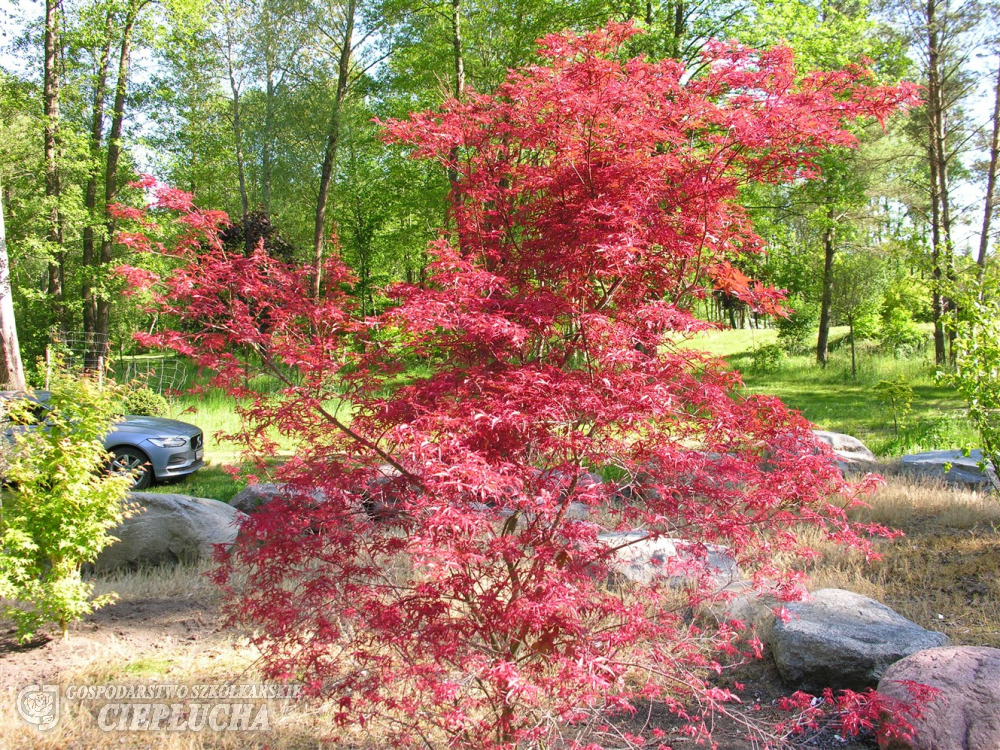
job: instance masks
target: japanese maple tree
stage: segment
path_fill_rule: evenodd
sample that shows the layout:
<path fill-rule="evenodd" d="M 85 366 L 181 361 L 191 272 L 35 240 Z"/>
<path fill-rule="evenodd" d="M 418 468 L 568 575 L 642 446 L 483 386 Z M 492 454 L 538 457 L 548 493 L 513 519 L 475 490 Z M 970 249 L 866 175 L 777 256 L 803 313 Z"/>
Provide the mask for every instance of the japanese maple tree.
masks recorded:
<path fill-rule="evenodd" d="M 676 61 L 620 60 L 618 49 L 636 30 L 615 24 L 585 36 L 555 35 L 541 41 L 542 65 L 511 73 L 494 96 L 475 96 L 386 125 L 387 137 L 456 171 L 452 229 L 433 244 L 426 282 L 391 287 L 396 305 L 378 317 L 359 320 L 345 292 L 351 274 L 335 257 L 324 270 L 325 294 L 310 295 L 311 271 L 257 253 L 228 255 L 219 240 L 223 217 L 196 209 L 177 191 L 158 189 L 190 230 L 173 251 L 184 263 L 159 281 L 132 269 L 125 272 L 159 290 L 159 310 L 182 324 L 147 341 L 182 351 L 217 374 L 211 383 L 240 398 L 247 428 L 237 437 L 258 460 L 274 453 L 276 433 L 295 438 L 297 454 L 272 472 L 287 490 L 248 519 L 218 572 L 232 620 L 251 627 L 268 677 L 304 680 L 314 693 L 331 698 L 343 723 L 382 722 L 396 745 L 491 747 L 612 742 L 594 717 L 631 710 L 636 700 L 660 701 L 702 732 L 702 718 L 733 697 L 709 681 L 722 656 L 735 653 L 741 623 L 705 624 L 700 605 L 728 596 L 708 554 L 724 544 L 754 587 L 792 597 L 797 585 L 774 561 L 811 553 L 797 543 L 796 527 L 811 526 L 845 544 L 868 549 L 867 535 L 885 530 L 851 526 L 844 511 L 864 488 L 846 484 L 803 418 L 771 398 L 741 396 L 739 377 L 711 357 L 678 347 L 678 340 L 707 327 L 691 313 L 692 302 L 720 288 L 765 311 L 779 311 L 781 294 L 747 279 L 732 262 L 762 246 L 737 198 L 741 185 L 818 178 L 812 159 L 826 148 L 854 143 L 846 125 L 856 117 L 886 118 L 914 97 L 911 89 L 873 85 L 862 68 L 797 77 L 790 50 L 754 51 L 725 43 L 712 46 L 704 73 L 690 80 Z M 624 579 L 619 558 L 633 547 L 674 538 L 680 552 L 638 583 Z M 249 386 L 259 372 L 281 381 L 278 392 L 262 394 Z M 138 232 L 125 238 L 139 247 L 149 242 Z"/>

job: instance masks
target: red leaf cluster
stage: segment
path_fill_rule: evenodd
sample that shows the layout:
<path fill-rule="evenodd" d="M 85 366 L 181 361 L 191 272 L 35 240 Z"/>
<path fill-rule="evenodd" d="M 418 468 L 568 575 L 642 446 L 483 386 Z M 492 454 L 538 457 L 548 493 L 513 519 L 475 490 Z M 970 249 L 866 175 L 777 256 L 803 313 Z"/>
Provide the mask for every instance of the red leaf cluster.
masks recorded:
<path fill-rule="evenodd" d="M 296 440 L 295 456 L 273 472 L 287 492 L 250 517 L 216 577 L 228 592 L 231 618 L 252 627 L 269 677 L 303 680 L 317 694 L 335 697 L 339 722 L 384 721 L 396 744 L 525 747 L 570 731 L 598 742 L 608 714 L 631 711 L 635 700 L 658 700 L 688 719 L 696 736 L 706 713 L 723 709 L 733 696 L 710 686 L 722 658 L 736 657 L 740 622 L 706 626 L 691 614 L 729 594 L 709 563 L 722 544 L 748 577 L 747 586 L 794 597 L 797 583 L 775 565 L 779 555 L 804 555 L 795 530 L 809 525 L 846 544 L 870 550 L 866 535 L 886 530 L 854 527 L 844 511 L 867 488 L 846 484 L 805 420 L 772 398 L 739 396 L 739 378 L 710 357 L 677 348 L 678 339 L 707 326 L 689 312 L 691 301 L 719 287 L 765 310 L 778 310 L 781 296 L 737 272 L 732 261 L 762 245 L 736 196 L 747 182 L 798 180 L 817 174 L 812 158 L 826 147 L 854 142 L 844 125 L 856 117 L 885 118 L 913 97 L 910 89 L 869 87 L 861 69 L 797 77 L 788 49 L 757 52 L 726 44 L 710 48 L 708 74 L 689 80 L 675 61 L 618 60 L 615 52 L 635 29 L 613 25 L 592 34 L 551 36 L 541 41 L 543 64 L 511 74 L 495 96 L 476 96 L 386 126 L 387 136 L 457 171 L 453 232 L 433 245 L 426 283 L 394 286 L 395 306 L 379 317 L 359 321 L 343 291 L 351 275 L 335 257 L 324 270 L 325 294 L 310 298 L 310 270 L 281 263 L 263 253 L 227 256 L 218 240 L 220 218 L 175 192 L 160 193 L 189 229 L 175 251 L 185 264 L 159 283 L 158 309 L 181 321 L 176 330 L 145 338 L 183 353 L 215 372 L 213 383 L 239 398 L 246 428 L 237 438 L 260 459 L 274 452 L 281 435 Z M 679 556 L 652 561 L 644 584 L 624 580 L 620 558 L 635 546 L 676 538 Z M 271 392 L 252 385 L 261 372 L 278 386 Z"/>

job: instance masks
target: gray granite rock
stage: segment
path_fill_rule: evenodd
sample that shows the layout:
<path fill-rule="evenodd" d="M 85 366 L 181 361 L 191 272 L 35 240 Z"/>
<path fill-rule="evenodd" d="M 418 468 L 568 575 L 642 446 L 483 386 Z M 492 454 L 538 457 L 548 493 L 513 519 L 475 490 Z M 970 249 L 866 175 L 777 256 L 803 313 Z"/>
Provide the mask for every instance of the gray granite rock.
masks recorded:
<path fill-rule="evenodd" d="M 831 447 L 836 457 L 837 463 L 842 472 L 865 472 L 875 470 L 878 464 L 878 458 L 857 438 L 846 434 L 821 430 L 813 430 L 814 436 Z"/>
<path fill-rule="evenodd" d="M 969 456 L 964 456 L 960 450 L 938 450 L 902 456 L 900 463 L 901 468 L 904 473 L 924 478 L 937 479 L 954 486 L 986 491 L 991 489 L 990 480 L 977 464 L 983 460 L 981 450 L 972 450 Z"/>
<path fill-rule="evenodd" d="M 239 521 L 246 515 L 226 503 L 215 500 L 175 494 L 131 493 L 130 500 L 139 505 L 139 510 L 110 533 L 119 540 L 103 550 L 93 565 L 97 571 L 103 571 L 147 565 L 174 564 L 181 562 L 193 562 L 211 558 L 216 544 L 230 545 L 235 541 Z"/>
<path fill-rule="evenodd" d="M 889 665 L 919 650 L 947 645 L 951 642 L 944 634 L 927 630 L 904 618 L 884 604 L 852 592 L 839 589 L 823 589 L 813 593 L 810 600 L 786 605 L 790 616 L 787 621 L 777 620 L 766 639 L 782 679 L 792 687 L 809 692 L 818 692 L 825 688 L 861 690 L 867 687 L 875 687 Z"/>
<path fill-rule="evenodd" d="M 728 550 L 718 545 L 699 545 L 683 539 L 650 536 L 646 531 L 638 530 L 627 532 L 604 532 L 597 535 L 598 541 L 617 549 L 613 566 L 616 577 L 635 583 L 646 584 L 657 578 L 667 578 L 679 583 L 697 576 L 706 570 L 720 588 L 742 578 L 738 565 Z"/>

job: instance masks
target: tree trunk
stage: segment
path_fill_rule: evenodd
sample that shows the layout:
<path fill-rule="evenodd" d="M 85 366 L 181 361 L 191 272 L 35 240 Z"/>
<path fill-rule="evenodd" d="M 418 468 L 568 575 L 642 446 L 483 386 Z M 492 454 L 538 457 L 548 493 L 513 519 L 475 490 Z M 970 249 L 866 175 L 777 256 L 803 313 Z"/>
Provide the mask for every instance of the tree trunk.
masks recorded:
<path fill-rule="evenodd" d="M 4 377 L 4 387 L 9 390 L 24 390 L 26 386 L 24 373 L 19 348 L 15 319 L 9 261 L 6 242 L 2 190 L 0 190 L 0 360 L 0 376 Z"/>
<path fill-rule="evenodd" d="M 232 120 L 242 214 L 242 222 L 245 239 L 245 251 L 248 255 L 252 249 L 250 234 L 248 230 L 249 204 L 246 182 L 242 137 L 241 120 L 240 86 L 236 79 L 233 47 L 234 43 L 232 26 L 233 22 L 231 5 L 227 2 L 225 19 L 226 23 L 226 55 L 229 80 L 233 104 L 233 116 Z"/>
<path fill-rule="evenodd" d="M 108 264 L 112 261 L 115 230 L 115 222 L 108 210 L 118 194 L 118 170 L 122 146 L 121 141 L 129 75 L 132 37 L 138 15 L 145 3 L 134 0 L 129 5 L 120 48 L 114 106 L 108 142 L 108 149 L 105 176 L 105 235 L 102 240 L 100 256 L 94 269 L 95 277 L 102 278 Z M 106 362 L 110 324 L 111 299 L 103 294 L 97 297 L 96 306 L 95 330 L 91 355 L 95 361 L 104 356 Z"/>
<path fill-rule="evenodd" d="M 326 212 L 329 199 L 339 139 L 341 112 L 348 87 L 353 38 L 354 19 L 356 6 L 355 0 L 348 0 L 346 7 L 344 36 L 339 62 L 337 87 L 332 109 L 318 195 L 314 229 L 313 262 L 313 278 L 312 293 L 315 298 L 319 298 L 321 290 L 326 228 Z"/>
<path fill-rule="evenodd" d="M 927 98 L 928 142 L 932 224 L 932 275 L 933 279 L 932 300 L 932 313 L 934 328 L 935 362 L 942 366 L 946 361 L 944 314 L 946 304 L 942 289 L 942 259 L 948 255 L 948 224 L 943 211 L 947 203 L 941 178 L 944 174 L 943 127 L 942 97 L 941 92 L 939 35 L 936 7 L 938 0 L 927 0 L 928 62 L 928 93 Z"/>
<path fill-rule="evenodd" d="M 461 0 L 452 0 L 452 41 L 454 52 L 455 87 L 454 92 L 455 99 L 463 102 L 466 92 L 466 83 L 464 59 L 464 49 L 461 20 Z"/>
<path fill-rule="evenodd" d="M 466 82 L 464 58 L 464 47 L 462 27 L 462 0 L 451 0 L 451 9 L 452 43 L 454 55 L 453 59 L 455 80 L 453 95 L 457 101 L 463 101 L 466 93 Z M 456 165 L 460 155 L 459 149 L 455 147 L 450 152 L 450 162 L 447 172 L 450 188 L 450 201 L 448 205 L 448 213 L 445 218 L 446 225 L 450 225 L 455 210 L 462 202 L 462 198 L 459 192 L 460 175 Z M 462 241 L 460 235 L 457 240 L 461 252 Z"/>
<path fill-rule="evenodd" d="M 855 341 L 853 325 L 853 315 L 848 316 L 849 328 L 849 332 L 851 344 L 851 372 L 852 380 L 856 380 L 856 356 Z"/>
<path fill-rule="evenodd" d="M 822 282 L 821 310 L 816 355 L 818 363 L 824 367 L 828 364 L 829 355 L 828 348 L 833 292 L 833 269 L 836 250 L 834 222 L 835 216 L 832 204 L 827 213 L 828 224 L 824 231 L 823 239 L 824 247 L 824 268 Z"/>
<path fill-rule="evenodd" d="M 101 172 L 99 161 L 103 136 L 104 116 L 104 103 L 112 40 L 112 15 L 109 11 L 107 18 L 105 39 L 94 84 L 89 151 L 90 163 L 88 167 L 88 178 L 85 191 L 85 207 L 87 211 L 87 223 L 83 231 L 83 247 L 82 262 L 84 269 L 82 284 L 83 322 L 84 335 L 87 341 L 93 340 L 96 329 L 97 310 L 93 290 L 93 279 L 89 271 L 95 264 L 95 234 L 94 227 L 98 220 L 96 208 L 98 180 Z M 84 367 L 88 370 L 93 369 L 97 365 L 85 357 Z"/>
<path fill-rule="evenodd" d="M 990 143 L 990 157 L 987 175 L 987 182 L 979 250 L 977 256 L 978 276 L 981 281 L 984 272 L 989 242 L 989 235 L 992 217 L 998 164 L 1000 160 L 1000 68 L 998 68 L 994 91 L 994 105 L 992 119 L 992 135 Z"/>
<path fill-rule="evenodd" d="M 44 125 L 45 193 L 49 203 L 47 238 L 52 254 L 48 267 L 48 293 L 52 302 L 53 321 L 61 332 L 65 332 L 65 317 L 63 304 L 64 256 L 62 245 L 62 217 L 59 204 L 61 197 L 61 177 L 58 163 L 60 140 L 59 132 L 60 120 L 59 93 L 60 88 L 59 73 L 59 38 L 58 21 L 59 5 L 58 0 L 46 0 L 43 79 Z"/>
<path fill-rule="evenodd" d="M 263 132 L 261 175 L 262 189 L 262 201 L 265 214 L 270 217 L 272 209 L 271 200 L 273 161 L 272 151 L 273 147 L 272 141 L 274 128 L 275 104 L 276 92 L 273 78 L 274 74 L 270 59 L 267 60 L 265 106 Z"/>

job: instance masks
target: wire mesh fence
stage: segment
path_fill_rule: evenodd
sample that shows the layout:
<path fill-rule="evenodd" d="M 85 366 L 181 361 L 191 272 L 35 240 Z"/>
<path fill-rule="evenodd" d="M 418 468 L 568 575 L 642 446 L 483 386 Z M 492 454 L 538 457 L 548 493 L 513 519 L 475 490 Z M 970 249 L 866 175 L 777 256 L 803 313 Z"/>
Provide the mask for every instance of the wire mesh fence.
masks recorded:
<path fill-rule="evenodd" d="M 174 355 L 125 353 L 112 347 L 106 334 L 67 332 L 51 343 L 46 352 L 46 372 L 56 367 L 75 372 L 93 372 L 120 382 L 143 385 L 160 394 L 165 394 L 182 390 L 188 386 L 190 369 Z"/>

